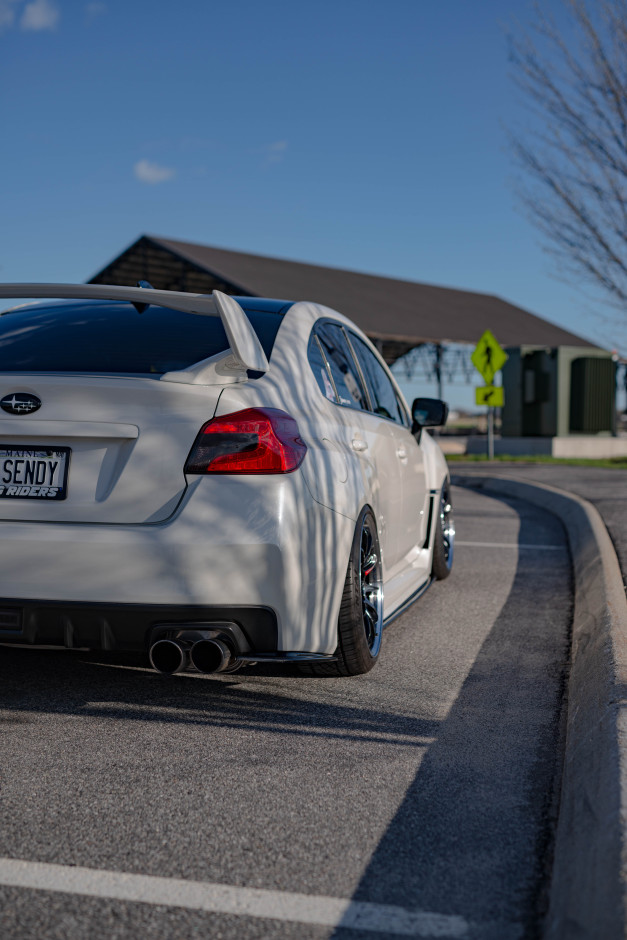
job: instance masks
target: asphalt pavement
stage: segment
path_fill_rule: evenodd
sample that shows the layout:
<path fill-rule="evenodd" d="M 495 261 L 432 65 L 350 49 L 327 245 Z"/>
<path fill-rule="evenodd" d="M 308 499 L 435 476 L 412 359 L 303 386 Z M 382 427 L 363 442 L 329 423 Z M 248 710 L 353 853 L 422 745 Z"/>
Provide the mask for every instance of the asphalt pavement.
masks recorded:
<path fill-rule="evenodd" d="M 369 675 L 351 679 L 317 679 L 265 666 L 226 676 L 158 676 L 136 658 L 0 647 L 0 936 L 5 940 L 109 938 L 342 938 L 415 936 L 502 940 L 537 937 L 545 902 L 560 769 L 562 709 L 572 601 L 571 567 L 562 526 L 554 516 L 520 501 L 504 501 L 455 488 L 458 544 L 453 575 L 437 585 L 385 632 L 380 662 Z"/>
<path fill-rule="evenodd" d="M 542 464 L 526 464 L 518 462 L 456 462 L 450 465 L 451 475 L 456 476 L 475 474 L 483 476 L 500 476 L 520 479 L 530 483 L 536 482 L 551 485 L 576 494 L 592 503 L 600 513 L 614 545 L 623 576 L 624 583 L 627 588 L 627 470 L 614 468 Z"/>

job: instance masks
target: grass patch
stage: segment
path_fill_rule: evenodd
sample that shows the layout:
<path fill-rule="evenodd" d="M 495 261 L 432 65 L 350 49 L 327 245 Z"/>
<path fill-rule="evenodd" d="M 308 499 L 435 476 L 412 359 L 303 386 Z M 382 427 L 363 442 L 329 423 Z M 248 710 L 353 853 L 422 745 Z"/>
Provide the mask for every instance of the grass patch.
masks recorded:
<path fill-rule="evenodd" d="M 487 455 L 445 454 L 448 463 L 459 462 L 497 462 L 532 464 L 548 464 L 593 467 L 600 467 L 618 469 L 627 469 L 627 456 L 600 459 L 594 458 L 557 458 L 547 455 L 509 455 L 505 454 L 495 455 L 494 460 L 489 461 Z"/>

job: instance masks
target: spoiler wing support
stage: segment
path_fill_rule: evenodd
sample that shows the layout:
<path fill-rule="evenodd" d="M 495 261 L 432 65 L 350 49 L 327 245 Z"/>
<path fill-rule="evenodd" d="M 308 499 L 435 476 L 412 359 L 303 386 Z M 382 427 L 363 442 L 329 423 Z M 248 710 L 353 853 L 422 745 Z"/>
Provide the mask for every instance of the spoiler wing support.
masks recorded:
<path fill-rule="evenodd" d="M 112 285 L 90 284 L 86 285 L 54 284 L 0 283 L 0 298 L 106 300 L 128 302 L 135 305 L 153 305 L 167 307 L 191 314 L 220 317 L 225 330 L 231 351 L 243 370 L 266 372 L 269 366 L 266 356 L 255 332 L 242 307 L 230 296 L 215 290 L 211 295 Z"/>

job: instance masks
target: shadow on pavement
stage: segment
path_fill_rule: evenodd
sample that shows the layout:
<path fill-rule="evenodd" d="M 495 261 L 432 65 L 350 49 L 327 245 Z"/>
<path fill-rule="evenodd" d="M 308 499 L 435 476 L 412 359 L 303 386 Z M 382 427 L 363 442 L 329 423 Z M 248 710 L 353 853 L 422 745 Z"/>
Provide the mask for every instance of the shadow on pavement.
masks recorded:
<path fill-rule="evenodd" d="M 117 718 L 121 720 L 261 730 L 279 735 L 288 735 L 381 741 L 383 737 L 411 747 L 420 746 L 437 734 L 438 722 L 356 706 L 330 704 L 319 695 L 321 702 L 298 696 L 299 689 L 315 685 L 315 680 L 294 674 L 294 695 L 285 695 L 285 683 L 280 691 L 243 688 L 241 675 L 212 678 L 184 674 L 168 677 L 138 668 L 145 665 L 145 658 L 129 654 L 97 654 L 78 651 L 26 649 L 5 646 L 0 648 L 0 711 L 0 724 L 26 722 L 28 713 L 56 713 L 93 717 Z M 255 677 L 287 677 L 286 668 L 266 666 L 255 671 Z M 345 681 L 321 679 L 318 688 L 330 682 Z"/>
<path fill-rule="evenodd" d="M 572 613 L 570 566 L 566 547 L 563 553 L 552 553 L 550 561 L 540 553 L 521 551 L 512 589 L 452 707 L 395 816 L 370 861 L 352 899 L 465 917 L 471 926 L 467 937 L 498 940 L 537 936 L 545 902 L 546 866 L 550 861 L 555 810 L 555 794 L 560 772 L 560 717 Z M 523 545 L 534 541 L 533 529 L 522 511 L 518 542 Z M 346 938 L 368 935 L 342 929 L 333 935 Z M 522 504 L 503 499 L 520 514 Z"/>

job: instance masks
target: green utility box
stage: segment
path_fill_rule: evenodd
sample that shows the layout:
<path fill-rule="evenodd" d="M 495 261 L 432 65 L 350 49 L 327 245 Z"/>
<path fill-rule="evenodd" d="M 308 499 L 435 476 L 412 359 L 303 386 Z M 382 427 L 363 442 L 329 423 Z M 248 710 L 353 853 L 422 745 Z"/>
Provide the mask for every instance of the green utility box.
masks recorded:
<path fill-rule="evenodd" d="M 503 369 L 503 380 L 505 403 L 502 413 L 502 437 L 561 437 L 571 435 L 610 435 L 615 433 L 615 407 L 616 365 L 609 352 L 593 347 L 562 346 L 553 348 L 524 346 L 507 348 L 509 357 Z"/>

